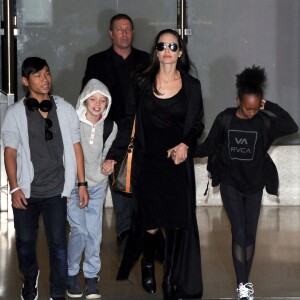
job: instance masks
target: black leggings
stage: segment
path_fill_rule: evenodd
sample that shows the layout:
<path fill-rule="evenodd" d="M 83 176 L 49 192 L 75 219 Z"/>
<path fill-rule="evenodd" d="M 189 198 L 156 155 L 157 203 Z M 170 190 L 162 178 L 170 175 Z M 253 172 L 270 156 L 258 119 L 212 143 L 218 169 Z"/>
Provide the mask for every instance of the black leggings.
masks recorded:
<path fill-rule="evenodd" d="M 222 200 L 231 224 L 232 240 L 232 254 L 237 280 L 237 284 L 242 283 L 247 283 L 253 259 L 255 247 L 256 234 L 261 205 L 263 190 L 252 194 L 247 194 L 243 193 L 234 187 L 224 183 L 220 183 L 220 189 Z"/>

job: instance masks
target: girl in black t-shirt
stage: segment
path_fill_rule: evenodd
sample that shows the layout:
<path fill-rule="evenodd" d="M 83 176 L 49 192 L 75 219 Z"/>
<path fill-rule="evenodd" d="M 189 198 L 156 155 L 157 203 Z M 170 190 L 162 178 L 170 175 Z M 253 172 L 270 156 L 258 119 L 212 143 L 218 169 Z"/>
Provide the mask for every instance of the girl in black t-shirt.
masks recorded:
<path fill-rule="evenodd" d="M 217 116 L 207 138 L 202 144 L 198 146 L 194 156 L 199 157 L 208 156 L 208 169 L 211 173 L 213 186 L 220 184 L 220 190 L 223 203 L 231 223 L 232 239 L 232 254 L 237 280 L 237 291 L 238 299 L 248 300 L 253 298 L 254 289 L 252 284 L 248 280 L 254 254 L 257 227 L 264 186 L 268 193 L 278 195 L 278 176 L 276 167 L 267 152 L 273 141 L 277 138 L 297 131 L 298 127 L 288 113 L 276 104 L 263 99 L 263 90 L 266 77 L 264 69 L 254 66 L 251 68 L 247 68 L 236 76 L 237 98 L 238 107 L 226 109 Z"/>

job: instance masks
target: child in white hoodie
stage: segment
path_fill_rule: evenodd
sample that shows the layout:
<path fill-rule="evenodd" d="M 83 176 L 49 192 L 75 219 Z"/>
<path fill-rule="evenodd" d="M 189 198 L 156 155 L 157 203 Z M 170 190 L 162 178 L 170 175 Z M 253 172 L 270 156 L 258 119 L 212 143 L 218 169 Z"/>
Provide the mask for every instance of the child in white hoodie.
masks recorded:
<path fill-rule="evenodd" d="M 84 252 L 83 272 L 85 278 L 87 299 L 97 299 L 101 297 L 97 288 L 97 284 L 99 280 L 98 274 L 101 268 L 100 253 L 100 246 L 102 238 L 102 223 L 103 205 L 105 198 L 108 180 L 108 176 L 101 173 L 101 166 L 111 145 L 117 134 L 117 125 L 108 119 L 106 120 L 111 104 L 111 97 L 107 88 L 103 83 L 96 79 L 92 79 L 86 84 L 79 97 L 76 109 L 80 122 L 80 130 L 82 149 L 83 147 L 85 170 L 89 196 L 89 203 L 87 207 L 83 208 L 80 207 L 76 185 L 71 195 L 68 205 L 68 219 L 70 226 L 70 231 L 68 249 L 68 284 L 67 293 L 70 298 L 80 298 L 82 295 L 79 278 L 80 264 L 83 252 Z"/>

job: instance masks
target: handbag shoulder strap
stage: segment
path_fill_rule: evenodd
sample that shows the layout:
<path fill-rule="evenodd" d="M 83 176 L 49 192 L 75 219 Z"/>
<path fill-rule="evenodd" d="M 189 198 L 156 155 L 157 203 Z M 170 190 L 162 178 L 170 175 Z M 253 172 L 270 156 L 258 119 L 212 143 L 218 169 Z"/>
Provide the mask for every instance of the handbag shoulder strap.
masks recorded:
<path fill-rule="evenodd" d="M 135 130 L 136 120 L 136 116 L 135 116 L 132 129 L 131 138 L 132 140 L 134 138 L 135 134 Z"/>

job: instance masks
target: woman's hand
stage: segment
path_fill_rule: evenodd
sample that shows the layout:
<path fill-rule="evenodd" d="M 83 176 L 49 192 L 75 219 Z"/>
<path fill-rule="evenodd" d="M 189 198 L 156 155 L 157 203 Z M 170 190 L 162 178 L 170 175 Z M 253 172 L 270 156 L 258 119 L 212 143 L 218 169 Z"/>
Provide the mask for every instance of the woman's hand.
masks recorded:
<path fill-rule="evenodd" d="M 110 175 L 113 171 L 114 170 L 114 166 L 116 163 L 116 161 L 112 160 L 105 160 L 102 165 L 102 166 L 101 170 L 102 174 L 106 175 Z"/>
<path fill-rule="evenodd" d="M 172 159 L 173 161 L 176 165 L 181 163 L 185 161 L 187 157 L 188 146 L 186 144 L 182 143 L 180 143 L 180 144 L 172 148 L 167 151 L 167 157 Z"/>

